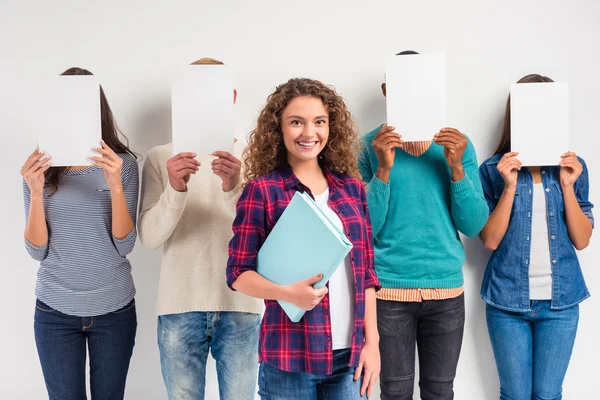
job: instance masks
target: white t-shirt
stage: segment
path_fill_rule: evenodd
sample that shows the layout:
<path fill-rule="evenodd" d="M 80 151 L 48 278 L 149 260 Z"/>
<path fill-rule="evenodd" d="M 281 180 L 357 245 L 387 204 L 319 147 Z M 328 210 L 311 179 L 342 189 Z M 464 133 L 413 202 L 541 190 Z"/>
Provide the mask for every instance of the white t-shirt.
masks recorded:
<path fill-rule="evenodd" d="M 550 300 L 552 297 L 552 274 L 548 232 L 546 199 L 543 184 L 534 184 L 532 218 L 531 245 L 529 272 L 530 300 Z"/>
<path fill-rule="evenodd" d="M 350 256 L 347 256 L 337 269 L 329 281 L 330 316 L 332 335 L 332 350 L 351 348 L 352 344 L 352 336 L 354 323 L 355 307 L 354 280 Z M 329 188 L 326 191 L 319 195 L 314 196 L 317 205 L 337 228 L 343 232 L 344 228 L 342 222 L 339 217 L 331 208 L 328 203 L 329 193 Z"/>

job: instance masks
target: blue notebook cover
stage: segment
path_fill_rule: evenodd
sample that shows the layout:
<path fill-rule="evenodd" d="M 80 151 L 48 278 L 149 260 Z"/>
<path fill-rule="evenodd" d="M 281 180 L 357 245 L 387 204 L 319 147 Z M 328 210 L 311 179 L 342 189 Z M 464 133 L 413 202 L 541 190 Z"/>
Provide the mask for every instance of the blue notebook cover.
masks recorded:
<path fill-rule="evenodd" d="M 260 249 L 257 256 L 257 272 L 270 281 L 282 285 L 288 285 L 313 276 L 322 273 L 324 277 L 313 286 L 317 288 L 324 287 L 353 246 L 349 240 L 327 217 L 319 208 L 311 197 L 307 193 L 296 192 L 292 199 Z M 298 322 L 306 312 L 290 303 L 278 301 L 292 322 Z"/>

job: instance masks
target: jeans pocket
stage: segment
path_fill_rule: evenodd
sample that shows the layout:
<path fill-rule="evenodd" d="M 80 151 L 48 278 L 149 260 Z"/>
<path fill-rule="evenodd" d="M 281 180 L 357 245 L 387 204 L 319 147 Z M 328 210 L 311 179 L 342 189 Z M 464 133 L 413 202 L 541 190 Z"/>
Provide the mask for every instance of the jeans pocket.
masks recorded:
<path fill-rule="evenodd" d="M 56 310 L 47 305 L 38 299 L 36 299 L 36 303 L 35 306 L 37 310 L 44 312 L 51 313 L 56 312 Z"/>
<path fill-rule="evenodd" d="M 110 313 L 111 314 L 121 314 L 135 309 L 135 299 L 132 299 L 128 304 L 120 309 L 117 310 Z"/>

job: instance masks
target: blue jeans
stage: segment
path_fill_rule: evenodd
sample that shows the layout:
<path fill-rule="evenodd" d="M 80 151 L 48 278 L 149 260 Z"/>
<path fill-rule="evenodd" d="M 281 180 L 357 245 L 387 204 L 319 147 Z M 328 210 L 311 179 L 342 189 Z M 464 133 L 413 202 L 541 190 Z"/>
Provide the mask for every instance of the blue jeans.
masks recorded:
<path fill-rule="evenodd" d="M 260 366 L 259 377 L 259 394 L 262 400 L 348 400 L 363 399 L 360 395 L 360 391 L 362 380 L 354 381 L 353 376 L 356 369 L 348 366 L 351 352 L 349 348 L 333 351 L 333 374 L 324 376 L 319 376 L 301 372 L 288 372 L 277 369 L 263 362 Z"/>
<path fill-rule="evenodd" d="M 486 318 L 500 381 L 500 400 L 562 400 L 562 385 L 570 359 L 576 334 L 579 316 L 578 306 L 560 310 L 550 310 L 550 301 L 531 301 L 531 312 L 512 312 L 501 310 L 490 305 L 486 305 Z"/>
<path fill-rule="evenodd" d="M 81 400 L 86 398 L 86 342 L 90 357 L 90 379 L 91 395 L 94 400 L 114 400 L 123 399 L 127 374 L 134 346 L 137 324 L 135 305 L 133 299 L 126 307 L 111 313 L 94 317 L 78 317 L 64 314 L 51 308 L 37 299 L 34 320 L 35 339 L 43 373 L 50 400 Z"/>
<path fill-rule="evenodd" d="M 216 363 L 220 399 L 250 400 L 255 398 L 258 366 L 258 340 L 260 321 L 260 315 L 240 312 L 188 312 L 188 313 L 164 315 L 158 317 L 158 340 L 162 372 L 168 394 L 169 400 L 204 400 L 205 387 L 206 363 L 209 349 Z"/>

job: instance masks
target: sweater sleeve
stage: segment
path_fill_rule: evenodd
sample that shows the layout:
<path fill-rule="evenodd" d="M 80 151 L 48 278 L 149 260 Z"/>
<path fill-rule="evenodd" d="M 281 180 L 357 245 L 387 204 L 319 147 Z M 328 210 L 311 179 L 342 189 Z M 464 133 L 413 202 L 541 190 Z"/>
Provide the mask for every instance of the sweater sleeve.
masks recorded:
<path fill-rule="evenodd" d="M 148 154 L 142 173 L 142 189 L 141 193 L 139 231 L 142 243 L 148 248 L 155 249 L 163 245 L 170 237 L 174 231 L 184 211 L 188 192 L 177 192 L 169 183 L 164 187 L 159 165 L 157 160 L 158 156 L 156 149 L 152 149 Z"/>
<path fill-rule="evenodd" d="M 132 156 L 126 155 L 123 170 L 122 182 L 124 194 L 129 214 L 133 222 L 133 227 L 129 234 L 124 239 L 118 239 L 112 235 L 113 242 L 118 253 L 123 257 L 130 253 L 133 249 L 137 238 L 137 231 L 136 226 L 139 189 L 139 171 L 136 159 Z"/>
<path fill-rule="evenodd" d="M 455 182 L 451 182 L 451 212 L 456 228 L 461 232 L 467 236 L 472 237 L 478 234 L 484 226 L 487 221 L 489 210 L 487 203 L 484 196 L 480 180 L 475 149 L 471 141 L 469 140 L 463 159 L 463 165 L 465 176 L 459 181 Z"/>
<path fill-rule="evenodd" d="M 24 239 L 26 249 L 31 257 L 35 260 L 40 262 L 44 260 L 48 254 L 48 243 L 46 243 L 41 246 L 35 246 L 26 239 Z M 25 180 L 23 180 L 23 193 L 24 199 L 25 217 L 26 225 L 29 217 L 29 210 L 31 201 L 31 197 L 29 188 Z"/>
<path fill-rule="evenodd" d="M 372 143 L 367 143 L 363 138 L 358 160 L 358 168 L 363 181 L 366 185 L 367 199 L 372 228 L 372 234 L 375 238 L 384 226 L 388 211 L 390 196 L 390 185 L 383 182 L 376 177 L 371 166 L 369 158 L 369 149 Z"/>

